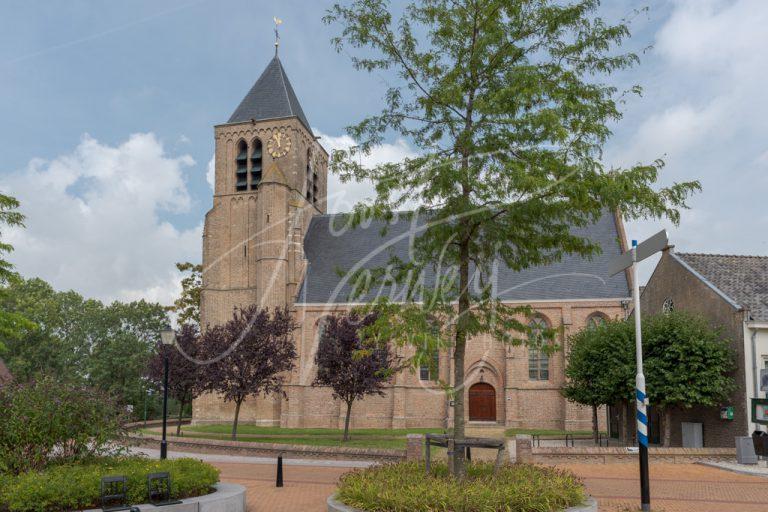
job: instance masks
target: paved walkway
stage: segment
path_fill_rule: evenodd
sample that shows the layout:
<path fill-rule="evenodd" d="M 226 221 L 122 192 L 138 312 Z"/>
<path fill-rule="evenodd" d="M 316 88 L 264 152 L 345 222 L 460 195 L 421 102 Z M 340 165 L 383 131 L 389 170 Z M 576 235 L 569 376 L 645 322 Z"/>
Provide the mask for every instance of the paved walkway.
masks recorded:
<path fill-rule="evenodd" d="M 275 460 L 266 458 L 169 452 L 169 457 L 192 457 L 209 461 L 220 469 L 222 480 L 242 484 L 248 489 L 248 512 L 326 512 L 325 499 L 334 492 L 339 476 L 367 463 L 359 461 L 325 461 L 286 459 L 284 465 L 284 488 L 275 488 L 276 468 Z M 768 477 L 739 474 L 712 467 L 693 464 L 651 464 L 652 503 L 654 512 L 768 512 Z M 572 471 L 584 480 L 588 493 L 598 499 L 601 512 L 625 512 L 639 509 L 638 467 L 634 464 L 571 464 L 560 466 Z M 156 450 L 140 449 L 148 455 L 154 457 L 159 455 Z"/>
<path fill-rule="evenodd" d="M 650 468 L 652 508 L 655 512 L 764 512 L 768 511 L 768 480 L 764 477 L 738 474 L 711 467 L 694 464 L 652 464 Z M 590 494 L 598 499 L 601 512 L 621 512 L 639 509 L 638 467 L 634 464 L 573 464 L 563 466 L 582 478 Z"/>

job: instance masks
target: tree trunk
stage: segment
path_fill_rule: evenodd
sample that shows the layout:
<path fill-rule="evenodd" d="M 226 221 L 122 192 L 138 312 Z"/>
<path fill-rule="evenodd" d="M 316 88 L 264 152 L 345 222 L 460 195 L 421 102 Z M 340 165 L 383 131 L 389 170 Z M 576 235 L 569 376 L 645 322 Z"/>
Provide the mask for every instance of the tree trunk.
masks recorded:
<path fill-rule="evenodd" d="M 619 418 L 618 426 L 619 442 L 622 446 L 628 446 L 626 420 L 626 408 L 623 402 L 619 402 L 617 405 L 618 408 Z"/>
<path fill-rule="evenodd" d="M 177 427 L 176 432 L 176 436 L 180 436 L 181 434 L 181 424 L 183 416 L 184 408 L 186 406 L 186 402 L 181 401 L 180 404 Z"/>
<path fill-rule="evenodd" d="M 598 406 L 593 404 L 592 409 L 592 424 L 594 441 L 596 445 L 599 444 L 599 434 L 598 411 Z"/>
<path fill-rule="evenodd" d="M 671 407 L 666 407 L 662 408 L 663 438 L 663 447 L 670 447 L 671 443 L 672 425 L 672 412 Z"/>
<path fill-rule="evenodd" d="M 455 339 L 454 362 L 454 425 L 453 436 L 455 440 L 461 440 L 465 438 L 464 369 L 466 342 L 467 334 L 465 326 L 470 309 L 469 298 L 469 242 L 462 242 L 460 248 L 459 279 L 460 292 L 458 304 L 458 319 Z M 465 473 L 464 456 L 464 449 L 454 449 L 451 457 L 452 475 L 459 477 L 463 477 Z"/>
<path fill-rule="evenodd" d="M 349 427 L 350 419 L 351 415 L 352 401 L 346 402 L 347 407 L 345 421 L 343 440 L 345 442 L 349 440 Z"/>
<path fill-rule="evenodd" d="M 235 400 L 236 406 L 235 413 L 232 428 L 232 440 L 236 440 L 237 436 L 237 429 L 240 410 L 243 399 Z"/>
<path fill-rule="evenodd" d="M 625 446 L 630 446 L 634 445 L 636 433 L 636 423 L 635 404 L 631 401 L 624 401 L 622 404 L 622 408 L 624 412 L 624 420 L 623 429 L 625 433 Z"/>

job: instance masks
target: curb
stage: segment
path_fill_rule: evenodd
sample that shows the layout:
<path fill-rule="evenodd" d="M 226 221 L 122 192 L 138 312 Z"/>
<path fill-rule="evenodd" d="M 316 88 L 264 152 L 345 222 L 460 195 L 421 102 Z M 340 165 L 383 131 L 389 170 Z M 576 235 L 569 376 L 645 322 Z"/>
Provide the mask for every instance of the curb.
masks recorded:
<path fill-rule="evenodd" d="M 348 506 L 336 500 L 336 496 L 335 494 L 328 497 L 327 502 L 327 512 L 364 512 L 362 510 Z M 598 512 L 598 504 L 594 497 L 588 496 L 585 504 L 565 509 L 563 512 Z"/>
<path fill-rule="evenodd" d="M 179 504 L 160 506 L 156 506 L 149 504 L 133 505 L 133 507 L 138 507 L 142 512 L 147 511 L 180 512 L 246 512 L 246 490 L 244 486 L 238 484 L 226 483 L 220 483 L 215 485 L 216 491 L 212 493 L 196 497 L 183 499 Z M 90 509 L 83 512 L 102 512 L 102 509 Z"/>

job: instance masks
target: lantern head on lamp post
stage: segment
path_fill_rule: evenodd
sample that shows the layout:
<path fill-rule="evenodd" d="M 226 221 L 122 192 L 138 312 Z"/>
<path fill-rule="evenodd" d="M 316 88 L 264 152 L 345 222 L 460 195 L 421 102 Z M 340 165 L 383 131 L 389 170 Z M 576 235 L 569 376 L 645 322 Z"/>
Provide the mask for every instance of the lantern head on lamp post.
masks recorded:
<path fill-rule="evenodd" d="M 163 406 L 162 429 L 162 436 L 160 454 L 161 459 L 167 459 L 167 442 L 166 438 L 167 428 L 167 412 L 168 390 L 168 383 L 169 365 L 168 350 L 176 343 L 176 334 L 169 324 L 160 333 L 161 344 L 162 342 L 164 372 L 163 383 Z"/>

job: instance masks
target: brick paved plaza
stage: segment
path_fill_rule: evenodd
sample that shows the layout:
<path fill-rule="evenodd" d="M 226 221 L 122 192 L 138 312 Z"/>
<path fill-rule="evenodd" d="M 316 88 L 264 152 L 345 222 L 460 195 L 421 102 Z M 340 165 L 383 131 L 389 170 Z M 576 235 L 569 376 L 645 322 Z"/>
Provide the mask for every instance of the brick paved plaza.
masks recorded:
<path fill-rule="evenodd" d="M 651 468 L 651 483 L 654 511 L 671 512 L 768 512 L 768 479 L 762 477 L 743 475 L 698 465 L 653 464 Z M 222 470 L 222 480 L 239 483 L 247 487 L 249 512 L 325 512 L 325 498 L 333 492 L 338 477 L 350 469 L 344 468 L 308 466 L 285 466 L 285 488 L 275 489 L 275 466 L 266 464 L 219 463 L 213 463 Z M 564 465 L 583 478 L 589 492 L 599 500 L 601 512 L 623 512 L 638 504 L 637 467 L 633 464 L 597 465 L 590 464 Z"/>

